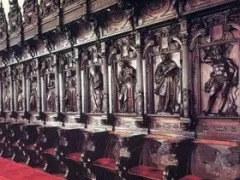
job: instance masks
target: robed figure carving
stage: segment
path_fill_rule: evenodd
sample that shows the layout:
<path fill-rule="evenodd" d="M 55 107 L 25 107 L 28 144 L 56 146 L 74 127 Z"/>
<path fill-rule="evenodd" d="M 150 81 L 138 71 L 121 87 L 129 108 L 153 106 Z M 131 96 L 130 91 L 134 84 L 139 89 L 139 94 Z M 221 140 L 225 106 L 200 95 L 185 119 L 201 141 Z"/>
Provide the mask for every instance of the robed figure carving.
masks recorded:
<path fill-rule="evenodd" d="M 179 83 L 180 69 L 176 63 L 176 62 L 171 59 L 170 54 L 162 54 L 161 56 L 162 62 L 160 62 L 157 66 L 155 73 L 155 84 L 156 82 L 155 94 L 159 96 L 159 100 L 158 104 L 157 113 L 165 112 L 170 113 L 178 113 L 179 111 L 179 106 L 177 98 L 178 96 Z"/>
<path fill-rule="evenodd" d="M 31 82 L 30 89 L 30 110 L 32 111 L 36 111 L 37 105 L 37 77 L 33 77 L 32 79 L 31 77 L 30 84 Z"/>
<path fill-rule="evenodd" d="M 119 108 L 120 112 L 127 113 L 131 113 L 135 112 L 135 95 L 136 77 L 136 69 L 135 69 L 131 66 L 125 61 L 121 61 L 123 62 L 119 62 L 120 71 L 119 72 L 117 82 L 117 86 L 119 93 L 118 100 L 119 98 Z"/>
<path fill-rule="evenodd" d="M 21 77 L 18 77 L 17 82 L 16 80 L 17 85 L 16 83 L 17 87 L 17 107 L 18 111 L 22 111 L 23 109 L 23 102 L 24 100 L 22 86 L 22 82 Z"/>
<path fill-rule="evenodd" d="M 47 93 L 48 91 L 47 96 L 47 110 L 53 112 L 55 111 L 55 78 L 54 74 L 49 74 L 49 78 L 47 90 L 48 90 Z"/>
<path fill-rule="evenodd" d="M 238 68 L 231 59 L 227 57 L 228 55 L 228 51 L 231 47 L 231 45 L 214 45 L 216 46 L 212 46 L 209 50 L 205 49 L 205 55 L 203 58 L 203 63 L 205 63 L 211 65 L 213 70 L 210 74 L 210 76 L 209 80 L 205 83 L 204 88 L 205 93 L 209 93 L 209 97 L 207 107 L 205 111 L 204 112 L 205 116 L 212 112 L 213 107 L 216 101 L 216 99 L 220 97 L 220 103 L 218 107 L 217 108 L 217 114 L 220 115 L 225 115 L 226 113 L 229 115 L 238 115 L 236 111 L 237 110 L 237 106 L 235 104 L 235 100 L 232 95 L 231 92 L 232 88 L 238 86 Z M 228 99 L 229 101 L 227 111 L 227 113 L 223 112 L 227 102 Z"/>
<path fill-rule="evenodd" d="M 11 100 L 10 95 L 10 83 L 7 79 L 7 81 L 5 81 L 4 86 L 4 110 L 6 111 L 10 111 L 10 104 Z"/>
<path fill-rule="evenodd" d="M 93 66 L 91 67 L 92 71 L 90 74 L 91 90 L 92 90 L 91 95 L 92 93 L 92 102 L 95 104 L 91 107 L 93 108 L 92 112 L 99 113 L 103 112 L 102 111 L 103 103 L 103 75 L 101 71 L 100 66 Z"/>
<path fill-rule="evenodd" d="M 76 84 L 75 71 L 68 71 L 67 73 L 66 90 L 65 95 L 65 99 L 66 111 L 69 112 L 76 112 L 77 110 L 77 95 Z"/>

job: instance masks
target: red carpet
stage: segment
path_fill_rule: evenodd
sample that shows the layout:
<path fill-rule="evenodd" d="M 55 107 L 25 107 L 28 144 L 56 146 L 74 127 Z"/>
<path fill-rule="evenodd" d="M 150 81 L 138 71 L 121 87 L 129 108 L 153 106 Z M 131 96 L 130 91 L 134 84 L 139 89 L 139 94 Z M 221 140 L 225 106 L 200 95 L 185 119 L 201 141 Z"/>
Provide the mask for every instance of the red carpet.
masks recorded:
<path fill-rule="evenodd" d="M 14 162 L 10 160 L 5 159 L 0 157 L 0 180 L 63 180 L 63 178 L 57 177 L 51 175 L 36 169 L 29 167 L 25 165 Z"/>

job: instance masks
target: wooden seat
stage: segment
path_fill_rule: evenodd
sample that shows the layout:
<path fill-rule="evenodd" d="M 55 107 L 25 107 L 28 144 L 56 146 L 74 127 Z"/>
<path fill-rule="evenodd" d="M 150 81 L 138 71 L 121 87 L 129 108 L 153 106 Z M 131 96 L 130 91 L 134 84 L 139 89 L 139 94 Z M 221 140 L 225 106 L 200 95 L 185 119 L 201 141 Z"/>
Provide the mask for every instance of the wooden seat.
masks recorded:
<path fill-rule="evenodd" d="M 81 154 L 82 153 L 71 153 L 67 155 L 66 158 L 67 159 L 77 162 L 78 162 L 82 159 Z"/>
<path fill-rule="evenodd" d="M 162 169 L 146 166 L 142 165 L 140 166 L 134 167 L 129 170 L 128 173 L 131 175 L 138 176 L 143 178 L 147 178 L 153 180 L 162 180 L 163 178 L 163 170 L 160 170 Z"/>
<path fill-rule="evenodd" d="M 114 159 L 106 158 L 103 158 L 96 160 L 93 164 L 96 166 L 109 170 L 112 172 L 115 172 L 117 169 L 116 165 L 116 161 Z"/>
<path fill-rule="evenodd" d="M 205 180 L 203 178 L 193 175 L 188 175 L 184 177 L 179 180 Z"/>

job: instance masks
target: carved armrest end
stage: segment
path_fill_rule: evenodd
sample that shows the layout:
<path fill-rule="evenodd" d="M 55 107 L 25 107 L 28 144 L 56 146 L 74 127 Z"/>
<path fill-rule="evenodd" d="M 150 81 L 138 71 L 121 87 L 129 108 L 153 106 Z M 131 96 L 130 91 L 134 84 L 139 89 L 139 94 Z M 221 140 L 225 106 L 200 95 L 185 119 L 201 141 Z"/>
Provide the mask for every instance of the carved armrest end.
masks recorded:
<path fill-rule="evenodd" d="M 170 166 L 166 166 L 163 171 L 163 178 L 162 176 L 163 180 L 172 180 L 176 179 L 177 166 L 173 165 L 168 165 Z"/>

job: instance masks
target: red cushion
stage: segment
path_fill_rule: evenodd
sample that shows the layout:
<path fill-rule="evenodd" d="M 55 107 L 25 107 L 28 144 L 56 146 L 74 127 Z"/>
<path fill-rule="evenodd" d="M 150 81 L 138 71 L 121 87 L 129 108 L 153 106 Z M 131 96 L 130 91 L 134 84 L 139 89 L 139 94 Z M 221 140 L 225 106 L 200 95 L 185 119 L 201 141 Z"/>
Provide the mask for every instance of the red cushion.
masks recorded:
<path fill-rule="evenodd" d="M 34 151 L 35 149 L 35 145 L 27 145 L 29 146 L 25 146 L 25 149 Z"/>
<path fill-rule="evenodd" d="M 106 158 L 102 158 L 97 160 L 93 163 L 95 166 L 103 167 L 101 168 L 107 169 L 111 171 L 116 171 L 116 161 L 114 159 Z"/>
<path fill-rule="evenodd" d="M 81 153 L 72 153 L 70 154 L 69 154 L 65 157 L 68 159 L 70 159 L 74 161 L 80 161 L 81 159 Z"/>
<path fill-rule="evenodd" d="M 203 180 L 203 178 L 193 175 L 188 175 L 184 177 L 179 180 Z"/>
<path fill-rule="evenodd" d="M 157 168 L 146 166 L 142 165 L 144 166 L 139 166 L 131 168 L 128 172 L 128 173 L 132 175 L 137 176 L 144 178 L 147 178 L 153 180 L 162 180 L 163 175 L 163 171 Z"/>
<path fill-rule="evenodd" d="M 56 148 L 49 148 L 44 151 L 45 154 L 54 155 L 56 154 Z"/>

